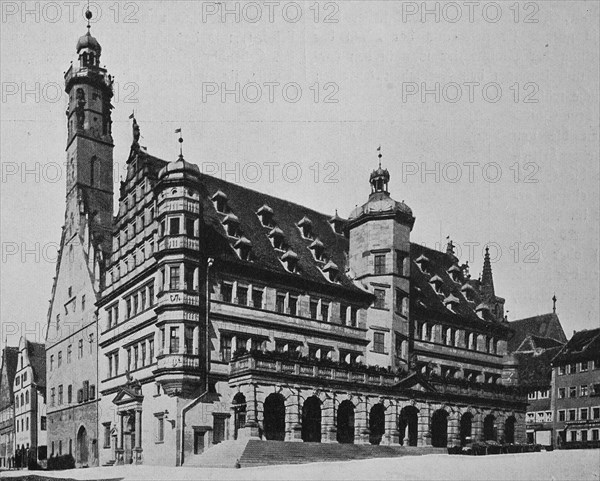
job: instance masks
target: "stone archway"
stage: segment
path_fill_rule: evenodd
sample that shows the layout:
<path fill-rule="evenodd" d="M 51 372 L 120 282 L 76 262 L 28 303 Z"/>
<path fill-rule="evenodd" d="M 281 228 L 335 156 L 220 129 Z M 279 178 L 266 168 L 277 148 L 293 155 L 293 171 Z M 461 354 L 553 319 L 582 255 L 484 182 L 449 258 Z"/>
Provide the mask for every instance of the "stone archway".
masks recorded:
<path fill-rule="evenodd" d="M 337 412 L 337 439 L 338 443 L 354 443 L 355 431 L 355 408 L 352 402 L 348 400 L 344 400 L 339 406 Z"/>
<path fill-rule="evenodd" d="M 263 407 L 263 412 L 264 420 L 263 425 L 264 431 L 264 435 L 267 440 L 285 441 L 285 402 L 284 397 L 280 394 L 273 393 L 266 398 Z"/>
<path fill-rule="evenodd" d="M 461 446 L 465 446 L 467 444 L 472 440 L 472 431 L 473 415 L 469 412 L 465 412 L 462 416 L 460 422 L 460 440 Z"/>
<path fill-rule="evenodd" d="M 513 416 L 511 416 L 506 419 L 504 427 L 504 440 L 506 443 L 513 444 L 515 443 L 515 432 L 516 418 Z"/>
<path fill-rule="evenodd" d="M 305 400 L 302 409 L 302 416 L 301 437 L 304 442 L 321 442 L 321 401 L 315 396 L 311 396 Z"/>
<path fill-rule="evenodd" d="M 80 465 L 87 465 L 89 457 L 88 443 L 87 432 L 84 426 L 81 426 L 77 434 L 77 463 Z"/>
<path fill-rule="evenodd" d="M 404 440 L 407 439 L 407 446 L 417 446 L 418 440 L 418 414 L 419 410 L 414 406 L 405 406 L 400 413 L 398 423 L 398 428 L 400 436 L 400 443 L 405 445 Z"/>
<path fill-rule="evenodd" d="M 433 447 L 447 447 L 448 439 L 448 414 L 444 409 L 439 409 L 432 414 L 431 421 L 431 442 Z"/>
<path fill-rule="evenodd" d="M 495 418 L 491 413 L 484 418 L 483 431 L 483 435 L 484 441 L 492 440 L 496 440 Z"/>
<path fill-rule="evenodd" d="M 370 444 L 379 445 L 385 432 L 385 409 L 382 403 L 378 403 L 373 406 L 370 411 L 369 418 L 369 432 L 370 430 L 369 438 Z"/>
<path fill-rule="evenodd" d="M 243 393 L 239 392 L 234 396 L 232 403 L 234 412 L 234 439 L 237 439 L 239 430 L 245 426 L 246 420 L 246 411 L 247 407 L 246 403 L 246 399 Z"/>

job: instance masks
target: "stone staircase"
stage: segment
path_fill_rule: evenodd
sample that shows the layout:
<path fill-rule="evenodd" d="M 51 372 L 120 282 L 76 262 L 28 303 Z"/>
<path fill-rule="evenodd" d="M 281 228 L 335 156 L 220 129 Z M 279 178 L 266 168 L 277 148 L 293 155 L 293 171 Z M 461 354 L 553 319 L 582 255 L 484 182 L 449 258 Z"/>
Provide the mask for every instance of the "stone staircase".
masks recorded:
<path fill-rule="evenodd" d="M 113 460 L 110 460 L 103 464 L 103 466 L 109 467 L 115 465 L 116 460 L 112 459 Z"/>
<path fill-rule="evenodd" d="M 226 441 L 189 460 L 185 465 L 208 467 L 249 467 L 269 465 L 296 464 L 343 461 L 362 459 L 392 457 L 447 453 L 446 448 L 389 446 L 381 446 L 358 444 L 316 443 L 269 441 L 247 439 L 235 441 Z"/>

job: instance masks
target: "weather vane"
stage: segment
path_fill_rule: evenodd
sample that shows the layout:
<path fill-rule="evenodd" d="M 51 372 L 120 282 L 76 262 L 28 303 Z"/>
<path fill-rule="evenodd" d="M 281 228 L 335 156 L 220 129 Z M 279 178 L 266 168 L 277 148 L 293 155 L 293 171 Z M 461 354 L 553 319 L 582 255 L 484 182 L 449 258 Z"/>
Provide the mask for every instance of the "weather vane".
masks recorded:
<path fill-rule="evenodd" d="M 182 147 L 183 141 L 182 134 L 182 130 L 183 129 L 179 128 L 175 130 L 175 133 L 179 133 L 179 137 L 178 141 L 180 145 L 180 152 L 179 156 L 182 158 L 183 158 Z"/>

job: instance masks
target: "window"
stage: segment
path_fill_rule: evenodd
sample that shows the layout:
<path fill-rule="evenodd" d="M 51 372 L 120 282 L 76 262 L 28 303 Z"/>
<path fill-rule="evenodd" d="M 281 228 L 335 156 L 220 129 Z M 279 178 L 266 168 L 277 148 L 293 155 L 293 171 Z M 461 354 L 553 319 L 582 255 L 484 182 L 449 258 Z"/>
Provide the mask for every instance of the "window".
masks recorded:
<path fill-rule="evenodd" d="M 594 359 L 594 369 L 600 369 L 600 359 L 596 359 L 595 361 Z"/>
<path fill-rule="evenodd" d="M 424 325 L 426 326 L 425 327 L 424 340 L 433 342 L 433 325 L 428 323 Z"/>
<path fill-rule="evenodd" d="M 80 360 L 83 356 L 83 341 L 81 338 L 78 342 L 78 357 Z"/>
<path fill-rule="evenodd" d="M 149 358 L 149 362 L 151 365 L 154 361 L 154 341 L 155 340 L 151 339 L 148 342 Z M 118 361 L 118 358 L 115 359 Z"/>
<path fill-rule="evenodd" d="M 600 419 L 600 407 L 596 407 L 592 408 L 592 418 L 595 419 Z"/>
<path fill-rule="evenodd" d="M 558 370 L 558 374 L 561 375 L 565 375 L 565 367 L 566 366 L 563 365 L 559 366 Z"/>
<path fill-rule="evenodd" d="M 180 267 L 178 266 L 171 266 L 170 269 L 170 289 L 173 290 L 179 290 L 180 288 Z"/>
<path fill-rule="evenodd" d="M 396 333 L 395 342 L 395 353 L 396 357 L 402 359 L 403 357 L 402 353 L 403 347 L 403 339 L 397 334 Z"/>
<path fill-rule="evenodd" d="M 169 231 L 170 235 L 179 235 L 180 231 L 180 219 L 178 218 L 171 218 L 169 224 Z"/>
<path fill-rule="evenodd" d="M 248 302 L 248 287 L 244 286 L 239 286 L 238 284 L 237 293 L 238 303 L 241 305 L 246 306 Z"/>
<path fill-rule="evenodd" d="M 67 403 L 70 404 L 72 403 L 72 385 L 68 385 L 67 390 Z"/>
<path fill-rule="evenodd" d="M 582 361 L 580 365 L 580 372 L 584 372 L 588 371 L 588 361 Z"/>
<path fill-rule="evenodd" d="M 536 399 L 537 391 L 532 391 L 528 393 L 528 399 L 530 400 L 534 400 Z"/>
<path fill-rule="evenodd" d="M 279 294 L 279 292 L 276 296 L 275 310 L 279 313 L 284 313 L 285 294 Z"/>
<path fill-rule="evenodd" d="M 573 363 L 569 365 L 569 374 L 575 374 L 577 369 L 577 363 Z"/>
<path fill-rule="evenodd" d="M 374 289 L 375 300 L 374 304 L 374 308 L 379 309 L 384 309 L 385 307 L 385 290 L 383 289 Z"/>
<path fill-rule="evenodd" d="M 572 387 L 569 388 L 569 397 L 572 398 L 577 397 L 577 387 L 572 386 Z"/>
<path fill-rule="evenodd" d="M 170 343 L 169 345 L 170 353 L 178 353 L 179 351 L 179 340 L 180 342 L 179 335 L 179 328 L 177 327 L 171 327 L 170 332 Z"/>
<path fill-rule="evenodd" d="M 184 335 L 185 349 L 185 353 L 188 354 L 193 354 L 194 348 L 193 344 L 194 332 L 194 328 L 192 327 L 186 326 L 185 329 Z M 143 344 L 142 346 L 142 350 L 144 357 L 145 355 L 145 344 Z"/>
<path fill-rule="evenodd" d="M 144 367 L 146 365 L 146 361 L 147 351 L 146 344 L 147 343 L 143 342 L 141 344 L 141 351 L 140 362 L 142 367 Z"/>
<path fill-rule="evenodd" d="M 85 309 L 86 296 L 84 295 L 82 295 L 81 300 L 81 310 L 84 311 Z"/>
<path fill-rule="evenodd" d="M 321 304 L 321 317 L 324 322 L 328 322 L 329 320 L 329 303 L 327 302 L 322 301 Z"/>
<path fill-rule="evenodd" d="M 231 359 L 232 340 L 231 336 L 225 335 L 221 335 L 220 346 L 221 360 L 228 363 Z"/>
<path fill-rule="evenodd" d="M 157 438 L 155 442 L 160 443 L 164 442 L 164 415 L 160 415 L 162 416 L 157 416 Z"/>
<path fill-rule="evenodd" d="M 42 431 L 46 431 L 47 429 L 47 420 L 46 416 L 41 416 L 40 419 L 40 430 Z"/>
<path fill-rule="evenodd" d="M 582 420 L 583 421 L 588 419 L 588 412 L 589 414 L 588 408 L 581 408 L 580 411 L 580 420 Z"/>
<path fill-rule="evenodd" d="M 564 422 L 566 419 L 566 411 L 564 410 L 560 410 L 558 411 L 558 415 L 559 421 L 560 421 Z"/>
<path fill-rule="evenodd" d="M 310 315 L 311 319 L 317 319 L 318 305 L 318 301 L 314 300 L 311 299 L 310 304 Z"/>
<path fill-rule="evenodd" d="M 263 289 L 262 289 L 254 287 L 252 289 L 252 299 L 253 307 L 258 308 L 262 308 L 263 306 Z"/>
<path fill-rule="evenodd" d="M 404 277 L 408 277 L 409 276 L 408 269 L 408 256 L 405 255 L 399 252 L 397 252 L 396 261 L 396 273 Z"/>
<path fill-rule="evenodd" d="M 542 390 L 544 391 L 540 391 L 539 395 L 539 399 L 545 399 L 549 398 L 549 391 L 547 390 Z"/>
<path fill-rule="evenodd" d="M 349 306 L 345 304 L 341 304 L 340 307 L 340 319 L 342 324 L 345 325 L 346 325 L 348 307 Z"/>
<path fill-rule="evenodd" d="M 386 273 L 386 256 L 384 255 L 375 255 L 374 260 L 374 274 L 377 275 L 381 275 Z"/>
<path fill-rule="evenodd" d="M 297 315 L 297 306 L 298 298 L 293 296 L 289 296 L 288 306 L 290 315 Z"/>
<path fill-rule="evenodd" d="M 396 312 L 404 317 L 408 317 L 408 307 L 409 301 L 408 297 L 405 292 L 399 289 L 396 289 Z"/>
<path fill-rule="evenodd" d="M 148 286 L 148 293 L 149 305 L 152 306 L 154 305 L 154 298 L 155 300 L 154 291 L 154 284 L 153 286 L 152 284 Z"/>
<path fill-rule="evenodd" d="M 576 442 L 577 440 L 577 433 L 576 431 L 572 431 L 570 432 L 571 442 Z"/>
<path fill-rule="evenodd" d="M 580 390 L 580 396 L 583 397 L 587 397 L 589 394 L 588 390 L 588 386 L 586 385 L 581 385 Z"/>
<path fill-rule="evenodd" d="M 229 283 L 222 283 L 221 286 L 221 291 L 222 299 L 224 302 L 231 303 L 232 301 L 233 285 Z"/>
<path fill-rule="evenodd" d="M 51 400 L 50 404 L 53 408 L 55 405 L 55 388 L 51 388 L 51 396 L 50 398 Z"/>
<path fill-rule="evenodd" d="M 25 404 L 29 404 L 29 391 L 26 391 L 25 396 Z"/>
<path fill-rule="evenodd" d="M 558 391 L 558 395 L 559 399 L 562 399 L 566 397 L 566 388 L 559 388 Z"/>
<path fill-rule="evenodd" d="M 597 429 L 593 429 L 592 432 L 592 440 L 594 441 L 598 441 L 599 439 L 599 430 Z"/>
<path fill-rule="evenodd" d="M 571 421 L 575 421 L 576 419 L 576 409 L 570 409 L 568 412 L 568 420 Z"/>
<path fill-rule="evenodd" d="M 132 352 L 131 348 L 127 348 L 127 371 L 129 371 L 131 370 L 132 362 L 131 364 L 132 358 Z"/>
<path fill-rule="evenodd" d="M 90 392 L 89 385 L 89 381 L 85 380 L 87 381 L 83 381 L 83 402 L 87 402 L 90 398 Z"/>
<path fill-rule="evenodd" d="M 186 235 L 190 237 L 193 237 L 194 235 L 194 220 L 195 219 L 187 217 L 189 218 L 186 218 Z"/>
<path fill-rule="evenodd" d="M 134 370 L 137 370 L 138 368 L 139 354 L 139 349 L 137 345 L 133 347 L 133 356 L 134 366 Z"/>
<path fill-rule="evenodd" d="M 59 385 L 58 388 L 58 405 L 62 405 L 63 403 L 63 385 Z"/>
<path fill-rule="evenodd" d="M 52 371 L 54 368 L 54 355 L 51 355 L 50 358 L 50 370 Z"/>
<path fill-rule="evenodd" d="M 106 423 L 103 423 L 103 448 L 110 448 L 110 422 Z"/>
<path fill-rule="evenodd" d="M 57 363 L 57 367 L 60 368 L 62 364 L 62 351 L 59 351 L 58 354 Z"/>
<path fill-rule="evenodd" d="M 71 362 L 72 349 L 72 345 L 68 345 L 67 350 L 67 364 L 70 364 Z"/>
<path fill-rule="evenodd" d="M 581 440 L 582 442 L 586 442 L 587 440 L 587 430 L 582 430 L 581 433 Z"/>
<path fill-rule="evenodd" d="M 385 333 L 375 332 L 373 338 L 373 351 L 379 353 L 384 353 L 385 351 Z"/>

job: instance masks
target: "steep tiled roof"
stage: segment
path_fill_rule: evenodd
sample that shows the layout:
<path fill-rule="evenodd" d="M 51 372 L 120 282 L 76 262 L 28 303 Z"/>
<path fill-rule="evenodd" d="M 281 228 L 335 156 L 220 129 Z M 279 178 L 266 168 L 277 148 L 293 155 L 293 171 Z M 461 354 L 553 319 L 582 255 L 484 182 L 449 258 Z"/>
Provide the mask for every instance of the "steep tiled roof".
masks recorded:
<path fill-rule="evenodd" d="M 17 368 L 18 358 L 18 347 L 10 347 L 8 346 L 3 349 L 0 376 L 0 411 L 12 405 L 13 401 L 13 394 L 15 373 Z"/>
<path fill-rule="evenodd" d="M 508 352 L 514 352 L 521 344 L 527 336 L 532 335 L 542 338 L 548 338 L 556 340 L 563 344 L 567 341 L 566 337 L 557 315 L 554 313 L 549 313 L 510 322 L 510 327 L 515 331 L 515 335 L 509 340 L 508 347 Z"/>
<path fill-rule="evenodd" d="M 448 271 L 456 262 L 456 258 L 448 254 L 412 242 L 410 255 L 412 262 L 410 275 L 411 281 L 411 310 L 415 318 L 426 320 L 433 318 L 444 318 L 452 323 L 452 319 L 461 324 L 468 323 L 474 327 L 481 326 L 494 326 L 503 331 L 507 328 L 506 323 L 496 320 L 483 321 L 477 314 L 475 309 L 482 301 L 478 281 L 463 278 L 462 271 L 457 282 L 452 279 Z M 467 283 L 473 287 L 471 291 L 472 303 L 465 298 L 465 290 L 461 288 Z M 443 301 L 449 298 L 456 298 L 457 302 L 452 304 L 454 313 L 448 309 Z M 440 287 L 441 294 L 436 293 L 431 284 L 432 280 L 442 280 Z M 425 273 L 420 269 L 420 264 L 425 266 Z"/>
<path fill-rule="evenodd" d="M 531 387 L 546 388 L 551 386 L 551 377 L 552 369 L 551 362 L 554 357 L 560 351 L 561 347 L 553 347 L 543 351 L 539 354 L 535 353 L 515 353 L 514 355 L 519 362 L 518 371 L 520 385 Z"/>
<path fill-rule="evenodd" d="M 600 359 L 600 328 L 590 330 L 584 330 L 575 332 L 573 336 L 562 349 L 553 361 L 554 364 L 572 362 L 582 360 L 591 360 Z"/>
<path fill-rule="evenodd" d="M 28 353 L 33 372 L 34 382 L 40 387 L 46 387 L 46 357 L 45 346 L 44 344 L 27 341 Z"/>

